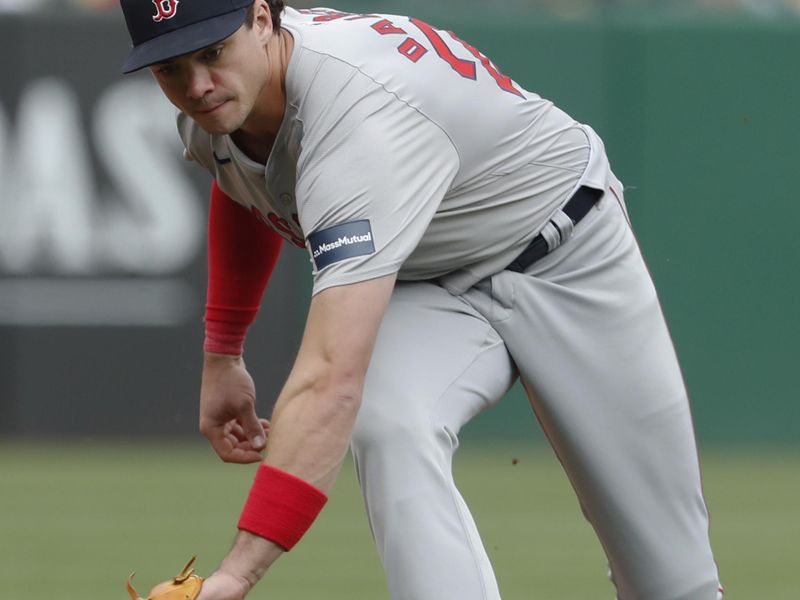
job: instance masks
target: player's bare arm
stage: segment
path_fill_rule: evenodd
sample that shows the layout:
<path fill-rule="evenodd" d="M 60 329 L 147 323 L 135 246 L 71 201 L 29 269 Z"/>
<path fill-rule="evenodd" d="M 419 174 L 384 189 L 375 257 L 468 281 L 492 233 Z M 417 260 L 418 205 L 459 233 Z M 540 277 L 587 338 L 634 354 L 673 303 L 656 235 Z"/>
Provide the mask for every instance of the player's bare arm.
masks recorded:
<path fill-rule="evenodd" d="M 293 368 L 275 405 L 265 463 L 298 477 L 324 492 L 330 491 L 345 455 L 360 403 L 364 380 L 376 336 L 394 285 L 395 274 L 351 285 L 327 288 L 312 299 L 303 339 Z M 283 552 L 279 545 L 242 530 L 219 570 L 208 579 L 199 600 L 224 600 L 243 597 L 234 594 L 245 592 L 259 580 L 268 568 Z"/>
<path fill-rule="evenodd" d="M 329 491 L 347 449 L 353 424 L 361 398 L 364 380 L 377 332 L 394 285 L 395 274 L 359 283 L 329 288 L 316 295 L 311 303 L 307 324 L 295 364 L 276 403 L 266 463 L 294 474 L 324 491 Z"/>

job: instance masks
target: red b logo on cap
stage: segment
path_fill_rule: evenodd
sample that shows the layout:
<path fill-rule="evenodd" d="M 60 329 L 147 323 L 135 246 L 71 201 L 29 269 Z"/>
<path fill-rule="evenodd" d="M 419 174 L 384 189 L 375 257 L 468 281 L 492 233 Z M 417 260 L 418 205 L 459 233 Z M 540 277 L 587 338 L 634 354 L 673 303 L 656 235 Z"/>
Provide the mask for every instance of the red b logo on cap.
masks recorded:
<path fill-rule="evenodd" d="M 166 19 L 169 19 L 175 16 L 179 0 L 152 0 L 155 5 L 158 13 L 152 17 L 155 22 L 159 22 Z"/>

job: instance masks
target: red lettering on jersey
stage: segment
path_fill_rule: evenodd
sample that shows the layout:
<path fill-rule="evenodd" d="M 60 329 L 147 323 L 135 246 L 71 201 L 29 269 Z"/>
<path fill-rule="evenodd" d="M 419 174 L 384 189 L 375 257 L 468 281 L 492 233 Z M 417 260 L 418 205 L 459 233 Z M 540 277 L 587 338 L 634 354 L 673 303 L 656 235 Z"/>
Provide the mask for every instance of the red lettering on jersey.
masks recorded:
<path fill-rule="evenodd" d="M 153 21 L 158 22 L 164 20 L 173 18 L 176 14 L 178 3 L 179 5 L 179 0 L 152 0 L 158 13 L 152 17 Z"/>
<path fill-rule="evenodd" d="M 316 23 L 328 22 L 344 18 L 352 15 L 352 13 L 341 12 L 332 10 L 324 14 L 316 17 L 312 20 Z"/>
<path fill-rule="evenodd" d="M 428 24 L 415 18 L 409 20 L 428 38 L 437 54 L 455 70 L 462 77 L 474 80 L 477 78 L 476 66 L 474 62 L 456 57 L 435 29 Z"/>
<path fill-rule="evenodd" d="M 475 81 L 477 77 L 477 66 L 474 61 L 457 57 L 434 27 L 418 19 L 410 18 L 410 22 L 424 34 L 440 58 L 462 77 Z M 301 13 L 318 15 L 313 20 L 318 23 L 330 22 L 339 19 L 345 19 L 349 21 L 372 18 L 380 19 L 369 27 L 381 35 L 406 34 L 405 30 L 397 26 L 390 20 L 374 14 L 355 14 L 326 9 L 300 9 Z M 524 99 L 524 94 L 514 83 L 510 77 L 503 75 L 488 58 L 472 46 L 459 38 L 453 32 L 447 31 L 452 39 L 460 43 L 471 55 L 477 59 L 502 90 Z M 413 38 L 409 37 L 397 48 L 398 52 L 413 62 L 418 62 L 429 50 Z"/>
<path fill-rule="evenodd" d="M 515 87 L 511 78 L 502 74 L 492 63 L 488 58 L 471 45 L 457 37 L 453 32 L 448 32 L 453 39 L 459 42 L 474 56 L 478 59 L 490 75 L 497 83 L 500 88 L 508 92 L 523 98 L 525 97 L 519 89 Z"/>
<path fill-rule="evenodd" d="M 343 12 L 330 9 L 298 9 L 299 13 L 313 15 L 319 15 L 321 16 L 313 20 L 317 22 L 327 22 L 338 19 L 343 19 L 348 21 L 352 21 L 366 19 L 380 18 L 380 15 L 372 14 L 356 14 Z"/>
<path fill-rule="evenodd" d="M 383 19 L 371 25 L 372 29 L 373 29 L 382 35 L 393 34 L 405 34 L 406 32 L 401 28 L 396 27 L 392 22 L 386 19 Z"/>
<path fill-rule="evenodd" d="M 410 60 L 415 63 L 429 51 L 418 42 L 412 38 L 408 37 L 398 48 L 399 52 Z"/>
<path fill-rule="evenodd" d="M 305 248 L 305 241 L 293 232 L 288 222 L 274 213 L 269 213 L 268 216 L 269 223 L 279 232 L 289 239 L 292 243 L 301 248 Z M 293 219 L 297 222 L 297 216 L 293 214 Z"/>

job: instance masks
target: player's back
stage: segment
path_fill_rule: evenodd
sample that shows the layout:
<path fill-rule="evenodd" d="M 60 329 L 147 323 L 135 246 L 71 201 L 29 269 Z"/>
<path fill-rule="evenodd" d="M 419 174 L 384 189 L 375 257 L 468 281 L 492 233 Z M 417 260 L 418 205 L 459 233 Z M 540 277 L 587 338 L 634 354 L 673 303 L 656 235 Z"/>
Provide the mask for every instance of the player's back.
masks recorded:
<path fill-rule="evenodd" d="M 460 159 L 460 168 L 452 187 L 460 187 L 489 172 L 505 172 L 546 156 L 556 137 L 575 125 L 575 121 L 548 101 L 526 90 L 501 72 L 479 51 L 450 32 L 443 31 L 412 17 L 370 14 L 349 14 L 324 9 L 286 10 L 285 23 L 289 29 L 301 34 L 303 51 L 348 64 L 439 126 L 452 141 Z"/>
<path fill-rule="evenodd" d="M 509 264 L 581 183 L 604 189 L 606 165 L 601 143 L 594 134 L 551 103 L 502 74 L 488 58 L 453 34 L 411 17 L 373 14 L 348 14 L 324 9 L 286 10 L 285 26 L 297 39 L 287 79 L 287 97 L 296 102 L 297 120 L 302 123 L 304 152 L 320 145 L 315 161 L 328 163 L 345 148 L 355 156 L 353 146 L 338 141 L 366 122 L 379 123 L 370 142 L 393 139 L 391 167 L 403 177 L 389 177 L 386 169 L 373 168 L 394 184 L 394 189 L 381 191 L 386 215 L 405 202 L 419 202 L 408 196 L 428 196 L 433 203 L 429 219 L 410 218 L 403 226 L 418 230 L 407 237 L 414 250 L 403 260 L 399 278 L 425 279 L 449 275 L 457 292 Z M 422 155 L 428 163 L 408 167 Z M 301 155 L 297 172 L 308 168 Z M 396 190 L 398 185 L 408 188 L 405 196 Z M 437 187 L 445 177 L 445 188 Z"/>

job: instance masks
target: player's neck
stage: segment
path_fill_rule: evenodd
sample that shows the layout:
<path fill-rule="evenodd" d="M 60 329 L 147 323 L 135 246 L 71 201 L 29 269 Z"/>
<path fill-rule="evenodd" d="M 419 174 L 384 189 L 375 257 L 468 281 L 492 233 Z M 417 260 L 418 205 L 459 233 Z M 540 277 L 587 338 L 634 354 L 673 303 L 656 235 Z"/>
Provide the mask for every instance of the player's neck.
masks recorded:
<path fill-rule="evenodd" d="M 267 50 L 270 60 L 268 61 L 270 72 L 268 79 L 258 96 L 250 113 L 241 128 L 230 135 L 238 147 L 253 159 L 265 163 L 283 121 L 286 105 L 286 94 L 285 77 L 294 44 L 292 36 L 285 30 L 281 29 L 279 35 L 274 36 Z"/>

